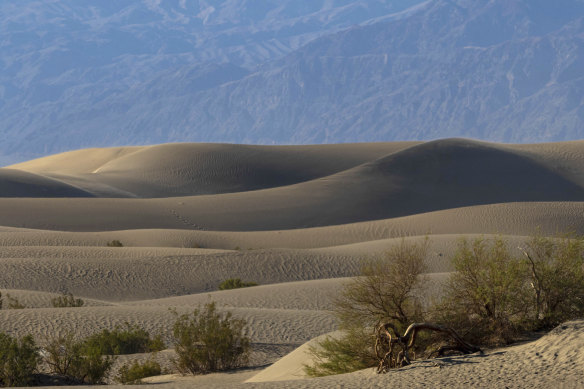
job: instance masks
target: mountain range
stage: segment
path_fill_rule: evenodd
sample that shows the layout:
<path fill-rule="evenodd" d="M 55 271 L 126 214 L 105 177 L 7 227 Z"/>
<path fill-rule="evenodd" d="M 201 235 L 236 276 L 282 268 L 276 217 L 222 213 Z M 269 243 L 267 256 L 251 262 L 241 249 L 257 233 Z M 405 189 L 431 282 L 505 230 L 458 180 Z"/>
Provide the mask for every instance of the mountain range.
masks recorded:
<path fill-rule="evenodd" d="M 467 137 L 502 142 L 535 142 L 579 139 L 584 135 L 584 0 L 547 1 L 543 0 L 321 0 L 273 0 L 173 1 L 135 0 L 123 2 L 25 0 L 0 4 L 0 163 L 7 164 L 76 148 L 191 141 L 268 144 L 293 144 L 436 139 L 446 137 Z"/>

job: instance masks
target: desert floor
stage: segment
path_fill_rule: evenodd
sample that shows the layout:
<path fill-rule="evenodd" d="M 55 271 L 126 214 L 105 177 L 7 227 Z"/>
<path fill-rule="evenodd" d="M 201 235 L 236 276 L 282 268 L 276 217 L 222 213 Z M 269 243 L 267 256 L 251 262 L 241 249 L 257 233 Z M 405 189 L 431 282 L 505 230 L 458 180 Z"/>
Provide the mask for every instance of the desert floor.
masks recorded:
<path fill-rule="evenodd" d="M 450 259 L 460 238 L 505 236 L 514 250 L 534 233 L 551 236 L 566 232 L 584 234 L 584 141 L 530 145 L 506 145 L 454 139 L 436 141 L 305 146 L 253 146 L 210 144 L 184 144 L 80 150 L 39 159 L 0 169 L 0 292 L 16 297 L 27 308 L 0 310 L 0 330 L 16 336 L 32 333 L 41 344 L 46 338 L 72 330 L 81 337 L 129 321 L 164 336 L 169 346 L 173 318 L 168 308 L 186 313 L 211 300 L 246 321 L 253 348 L 249 369 L 197 377 L 165 376 L 146 379 L 156 387 L 262 387 L 315 388 L 344 387 L 578 387 L 584 380 L 584 322 L 569 322 L 535 341 L 474 355 L 423 361 L 381 376 L 371 370 L 311 380 L 303 375 L 302 364 L 309 362 L 306 343 L 337 329 L 331 302 L 348 278 L 358 274 L 362 259 L 378 256 L 403 239 L 417 241 L 429 238 L 427 298 L 437 297 L 452 268 Z M 50 299 L 65 291 L 85 300 L 84 308 L 52 308 Z M 260 283 L 258 287 L 218 292 L 217 285 L 229 277 Z M 174 352 L 170 348 L 154 357 L 167 365 Z M 117 366 L 128 360 L 149 358 L 145 354 L 119 357 Z M 124 247 L 106 247 L 111 240 L 120 240 Z"/>

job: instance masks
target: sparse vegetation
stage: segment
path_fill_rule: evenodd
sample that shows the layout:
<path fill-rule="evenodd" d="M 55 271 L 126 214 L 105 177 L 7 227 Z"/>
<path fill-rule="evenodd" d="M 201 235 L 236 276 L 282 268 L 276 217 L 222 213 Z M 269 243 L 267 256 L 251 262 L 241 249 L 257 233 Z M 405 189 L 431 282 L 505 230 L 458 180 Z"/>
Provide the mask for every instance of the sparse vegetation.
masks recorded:
<path fill-rule="evenodd" d="M 231 312 L 222 314 L 217 311 L 215 302 L 210 302 L 202 308 L 195 309 L 192 315 L 179 315 L 173 329 L 175 351 L 178 356 L 174 363 L 178 371 L 183 374 L 204 374 L 215 371 L 232 369 L 241 366 L 247 362 L 249 354 L 250 342 L 243 332 L 246 321 L 232 318 Z"/>
<path fill-rule="evenodd" d="M 346 284 L 339 298 L 335 299 L 335 312 L 339 320 L 339 326 L 344 335 L 337 339 L 329 337 L 310 350 L 316 362 L 311 366 L 305 366 L 305 372 L 312 376 L 318 376 L 345 373 L 376 365 L 377 358 L 375 354 L 373 329 L 384 320 L 404 331 L 411 321 L 423 320 L 424 316 L 421 302 L 419 298 L 419 292 L 423 279 L 422 275 L 425 270 L 424 261 L 429 241 L 419 244 L 413 244 L 403 240 L 381 257 L 365 261 L 361 270 L 361 276 L 353 279 Z"/>
<path fill-rule="evenodd" d="M 107 243 L 107 247 L 122 247 L 124 246 L 121 241 L 117 240 L 113 240 Z"/>
<path fill-rule="evenodd" d="M 584 317 L 584 239 L 533 237 L 523 250 L 524 257 L 513 255 L 503 238 L 462 240 L 453 259 L 455 270 L 446 286 L 444 298 L 424 311 L 418 293 L 424 270 L 425 245 L 407 244 L 403 241 L 384 258 L 367 262 L 362 271 L 362 275 L 349 282 L 335 303 L 335 310 L 345 335 L 337 339 L 328 338 L 311 349 L 315 364 L 304 368 L 308 375 L 316 376 L 344 373 L 379 363 L 378 372 L 409 363 L 408 352 L 413 351 L 418 355 L 431 355 L 427 352 L 434 349 L 438 355 L 448 352 L 473 352 L 480 350 L 477 346 L 503 345 L 514 341 L 525 332 L 552 328 L 564 321 Z"/>
<path fill-rule="evenodd" d="M 6 387 L 23 386 L 30 385 L 33 379 L 33 374 L 37 371 L 37 367 L 40 361 L 39 350 L 35 343 L 33 338 L 29 335 L 19 339 L 14 338 L 4 333 L 0 333 L 0 386 Z"/>
<path fill-rule="evenodd" d="M 53 307 L 57 308 L 74 307 L 81 307 L 84 305 L 84 301 L 80 298 L 76 298 L 70 293 L 65 293 L 62 295 L 51 299 L 51 303 Z"/>
<path fill-rule="evenodd" d="M 523 323 L 528 315 L 530 296 L 527 281 L 526 267 L 524 261 L 512 255 L 503 239 L 497 238 L 490 242 L 478 237 L 473 241 L 462 240 L 454 257 L 453 262 L 456 272 L 452 274 L 445 290 L 445 297 L 436 309 L 437 315 L 436 320 L 447 324 L 464 333 L 466 337 L 477 344 L 500 345 L 511 343 L 523 328 Z"/>
<path fill-rule="evenodd" d="M 25 309 L 26 307 L 15 297 L 14 297 L 7 293 L 6 296 L 7 301 L 8 305 L 8 309 Z"/>
<path fill-rule="evenodd" d="M 101 354 L 108 355 L 116 355 L 140 353 L 145 353 L 163 350 L 165 346 L 160 335 L 153 337 L 145 330 L 137 326 L 126 323 L 125 328 L 118 326 L 113 330 L 104 329 L 99 333 L 93 335 L 87 338 L 85 342 L 89 348 L 98 350 Z"/>
<path fill-rule="evenodd" d="M 45 362 L 49 367 L 51 373 L 67 378 L 71 383 L 84 384 L 99 384 L 103 382 L 112 366 L 115 359 L 110 355 L 105 355 L 98 347 L 83 340 L 77 341 L 74 339 L 72 333 L 68 335 L 51 339 L 45 346 Z"/>
<path fill-rule="evenodd" d="M 253 282 L 244 282 L 239 278 L 231 278 L 222 282 L 218 285 L 219 290 L 227 290 L 241 288 L 256 286 L 258 285 L 257 283 Z"/>
<path fill-rule="evenodd" d="M 137 361 L 123 365 L 120 369 L 116 377 L 116 381 L 123 384 L 138 384 L 142 383 L 142 379 L 147 377 L 156 376 L 162 374 L 162 370 L 160 364 L 155 361 L 149 360 L 141 363 Z"/>
<path fill-rule="evenodd" d="M 550 329 L 567 320 L 584 317 L 584 237 L 563 237 L 554 239 L 538 236 L 534 236 L 523 251 L 527 263 L 529 283 L 532 296 L 531 322 L 535 329 Z"/>

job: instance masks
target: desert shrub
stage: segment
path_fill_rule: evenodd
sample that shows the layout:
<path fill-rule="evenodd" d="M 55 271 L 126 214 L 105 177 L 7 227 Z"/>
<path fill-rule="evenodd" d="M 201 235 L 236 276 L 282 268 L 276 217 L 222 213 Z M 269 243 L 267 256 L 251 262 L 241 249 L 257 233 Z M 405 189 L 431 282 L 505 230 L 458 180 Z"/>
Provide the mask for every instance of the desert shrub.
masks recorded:
<path fill-rule="evenodd" d="M 81 307 L 84 305 L 84 301 L 80 298 L 76 298 L 70 293 L 65 293 L 62 295 L 51 299 L 51 303 L 53 307 L 57 308 L 74 307 Z"/>
<path fill-rule="evenodd" d="M 2 309 L 3 305 L 2 293 L 0 291 L 0 310 Z"/>
<path fill-rule="evenodd" d="M 173 328 L 175 350 L 178 357 L 173 363 L 181 374 L 203 374 L 214 371 L 233 369 L 247 363 L 250 345 L 250 341 L 243 333 L 245 321 L 240 319 L 233 319 L 230 311 L 224 314 L 217 312 L 216 303 L 212 302 L 195 310 L 192 315 L 184 315 L 178 316 Z"/>
<path fill-rule="evenodd" d="M 253 282 L 244 282 L 239 278 L 231 278 L 222 282 L 218 285 L 219 290 L 227 290 L 241 288 L 256 286 L 258 285 L 257 283 Z"/>
<path fill-rule="evenodd" d="M 565 321 L 584 317 L 584 239 L 572 237 L 551 238 L 535 236 L 530 241 L 524 251 L 528 274 L 533 306 L 531 318 L 534 329 L 550 329 Z"/>
<path fill-rule="evenodd" d="M 76 341 L 71 333 L 70 334 L 49 340 L 45 346 L 45 356 L 44 360 L 49 368 L 50 372 L 69 379 L 72 383 L 89 384 L 99 384 L 103 382 L 112 366 L 114 361 L 113 357 L 104 355 L 99 348 L 89 344 L 83 340 Z"/>
<path fill-rule="evenodd" d="M 503 239 L 498 237 L 489 242 L 481 237 L 469 242 L 465 239 L 460 242 L 453 259 L 455 270 L 448 281 L 443 301 L 437 308 L 436 320 L 445 323 L 465 335 L 469 341 L 481 345 L 497 345 L 510 343 L 524 327 L 524 323 L 528 315 L 529 309 L 530 293 L 527 287 L 527 273 L 524 261 L 512 255 Z"/>
<path fill-rule="evenodd" d="M 121 241 L 117 240 L 113 240 L 107 243 L 107 247 L 123 247 L 123 245 Z"/>
<path fill-rule="evenodd" d="M 40 359 L 39 354 L 39 350 L 31 336 L 26 336 L 20 339 L 13 338 L 3 333 L 0 333 L 0 386 L 10 387 L 17 386 L 28 386 L 32 381 Z"/>
<path fill-rule="evenodd" d="M 22 304 L 20 302 L 17 298 L 12 296 L 9 294 L 6 295 L 8 305 L 8 309 L 25 309 L 26 307 Z"/>
<path fill-rule="evenodd" d="M 339 320 L 339 328 L 345 332 L 340 338 L 328 338 L 310 349 L 314 364 L 305 366 L 304 370 L 308 375 L 317 376 L 346 373 L 375 365 L 377 360 L 374 351 L 374 327 L 382 321 L 390 322 L 402 332 L 411 322 L 421 320 L 425 317 L 419 295 L 424 279 L 422 275 L 425 270 L 424 260 L 427 252 L 428 240 L 417 244 L 403 240 L 381 257 L 364 261 L 361 271 L 361 275 L 346 283 L 339 297 L 334 300 L 334 311 Z M 420 347 L 424 347 L 424 342 L 420 342 Z"/>
<path fill-rule="evenodd" d="M 318 342 L 316 346 L 310 346 L 309 351 L 314 362 L 310 365 L 304 365 L 304 370 L 306 374 L 312 377 L 318 377 L 355 371 L 377 365 L 377 360 L 372 350 L 373 337 L 369 329 L 354 327 L 344 331 L 340 338 L 328 336 L 323 340 Z"/>
<path fill-rule="evenodd" d="M 403 240 L 381 257 L 365 261 L 362 267 L 360 276 L 352 279 L 344 287 L 339 298 L 334 301 L 336 315 L 339 316 L 341 329 L 350 328 L 356 325 L 374 326 L 381 320 L 391 320 L 399 328 L 405 328 L 410 322 L 422 319 L 423 315 L 422 304 L 419 296 L 424 278 L 422 276 L 426 268 L 424 263 L 428 242 L 418 243 L 411 243 Z"/>
<path fill-rule="evenodd" d="M 140 384 L 142 378 L 160 375 L 162 371 L 160 364 L 155 361 L 149 360 L 141 363 L 137 361 L 123 365 L 120 369 L 116 377 L 116 381 L 123 384 Z"/>
<path fill-rule="evenodd" d="M 116 355 L 140 353 L 145 353 L 163 350 L 165 346 L 160 335 L 153 337 L 145 330 L 137 326 L 126 323 L 125 327 L 117 326 L 112 330 L 105 329 L 87 338 L 85 342 L 89 347 L 98 350 L 101 354 L 108 355 Z"/>

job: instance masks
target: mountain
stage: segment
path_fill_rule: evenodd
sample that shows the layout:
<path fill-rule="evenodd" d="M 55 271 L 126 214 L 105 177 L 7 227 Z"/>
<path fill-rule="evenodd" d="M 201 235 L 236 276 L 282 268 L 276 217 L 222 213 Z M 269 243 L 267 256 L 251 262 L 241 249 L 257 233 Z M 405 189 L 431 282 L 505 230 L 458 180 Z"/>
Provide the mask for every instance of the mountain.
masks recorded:
<path fill-rule="evenodd" d="M 584 0 L 561 0 L 561 4 L 544 0 L 316 1 L 266 1 L 176 2 L 134 1 L 123 3 L 84 1 L 25 1 L 0 5 L 1 66 L 0 91 L 0 158 L 13 162 L 70 149 L 86 147 L 189 141 L 279 144 L 424 139 L 459 136 L 506 142 L 540 142 L 582 138 L 584 118 Z"/>

